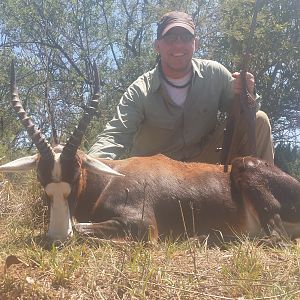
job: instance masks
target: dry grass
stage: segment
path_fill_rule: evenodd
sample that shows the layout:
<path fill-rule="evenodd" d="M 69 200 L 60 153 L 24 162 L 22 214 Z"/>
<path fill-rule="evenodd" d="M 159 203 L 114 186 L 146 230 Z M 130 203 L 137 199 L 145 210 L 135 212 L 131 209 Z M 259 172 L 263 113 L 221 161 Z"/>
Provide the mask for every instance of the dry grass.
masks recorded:
<path fill-rule="evenodd" d="M 83 240 L 75 237 L 61 249 L 52 248 L 47 250 L 43 246 L 44 239 L 46 210 L 41 199 L 42 192 L 36 183 L 35 176 L 31 174 L 26 177 L 18 175 L 12 177 L 13 182 L 18 182 L 19 187 L 1 177 L 0 200 L 0 299 L 146 299 L 300 299 L 300 246 L 292 245 L 282 249 L 267 248 L 245 238 L 239 243 L 227 245 L 226 250 L 218 248 L 208 248 L 206 244 L 197 240 L 191 240 L 183 242 L 165 241 L 155 245 L 145 245 L 131 242 L 115 243 L 108 241 Z M 4 271 L 5 262 L 10 260 L 14 262 Z"/>

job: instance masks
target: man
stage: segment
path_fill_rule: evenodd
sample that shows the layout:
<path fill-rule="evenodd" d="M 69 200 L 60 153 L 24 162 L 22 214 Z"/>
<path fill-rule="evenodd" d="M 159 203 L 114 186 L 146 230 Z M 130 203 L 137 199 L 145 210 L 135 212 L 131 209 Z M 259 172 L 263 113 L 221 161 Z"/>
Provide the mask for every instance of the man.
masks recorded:
<path fill-rule="evenodd" d="M 198 40 L 195 36 L 195 26 L 191 17 L 185 13 L 175 11 L 164 15 L 158 24 L 155 48 L 160 57 L 159 62 L 155 68 L 139 77 L 127 90 L 120 100 L 115 117 L 108 123 L 96 142 L 90 150 L 89 154 L 99 157 L 115 159 L 122 157 L 126 151 L 130 150 L 130 156 L 147 156 L 162 153 L 176 160 L 189 161 L 197 161 L 215 163 L 220 162 L 220 153 L 217 153 L 216 148 L 222 146 L 223 132 L 224 126 L 217 126 L 217 117 L 218 111 L 230 111 L 234 96 L 240 92 L 241 88 L 240 74 L 236 72 L 232 74 L 222 65 L 214 61 L 191 58 L 198 46 Z M 258 156 L 272 163 L 273 159 L 273 150 L 270 123 L 265 113 L 258 110 L 256 120 L 257 152 Z M 247 155 L 247 136 L 239 125 L 239 141 L 235 148 L 233 157 Z M 247 84 L 251 94 L 254 90 L 254 75 L 247 73 Z"/>

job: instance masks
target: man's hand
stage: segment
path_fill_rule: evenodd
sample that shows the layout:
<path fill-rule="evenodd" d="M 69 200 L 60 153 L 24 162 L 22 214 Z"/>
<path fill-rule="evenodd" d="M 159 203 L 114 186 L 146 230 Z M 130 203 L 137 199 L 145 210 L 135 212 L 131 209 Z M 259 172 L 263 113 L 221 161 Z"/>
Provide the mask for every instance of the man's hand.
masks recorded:
<path fill-rule="evenodd" d="M 240 94 L 242 90 L 242 85 L 241 74 L 238 72 L 234 72 L 232 75 L 234 79 L 232 83 L 232 87 L 234 92 L 234 94 Z M 247 72 L 246 74 L 246 78 L 248 91 L 250 94 L 250 95 L 254 96 L 254 86 L 255 82 L 254 77 L 252 74 Z"/>

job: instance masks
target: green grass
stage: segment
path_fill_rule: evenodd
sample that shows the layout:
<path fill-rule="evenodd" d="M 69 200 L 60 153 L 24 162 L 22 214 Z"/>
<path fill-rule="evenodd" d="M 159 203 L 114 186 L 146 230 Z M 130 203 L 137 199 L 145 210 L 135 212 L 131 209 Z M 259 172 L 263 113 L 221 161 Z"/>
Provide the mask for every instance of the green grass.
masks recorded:
<path fill-rule="evenodd" d="M 84 240 L 75 236 L 61 250 L 54 247 L 46 250 L 44 236 L 47 226 L 47 211 L 42 199 L 43 194 L 35 179 L 33 174 L 24 177 L 24 175 L 13 179 L 19 186 L 3 179 L 0 195 L 0 299 L 145 299 L 300 299 L 300 246 L 293 245 L 283 248 L 269 248 L 243 237 L 240 242 L 226 245 L 225 251 L 217 247 L 209 248 L 205 243 L 195 239 L 180 242 L 167 240 L 154 245 L 130 242 L 119 243 L 94 239 Z M 10 265 L 4 273 L 5 260 L 12 255 L 18 258 L 20 263 Z"/>

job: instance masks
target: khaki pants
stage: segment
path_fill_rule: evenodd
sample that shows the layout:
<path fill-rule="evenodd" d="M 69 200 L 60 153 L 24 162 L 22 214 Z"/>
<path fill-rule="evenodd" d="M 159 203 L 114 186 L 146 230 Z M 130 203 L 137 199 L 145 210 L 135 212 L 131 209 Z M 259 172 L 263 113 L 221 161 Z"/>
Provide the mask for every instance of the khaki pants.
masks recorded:
<path fill-rule="evenodd" d="M 257 157 L 265 160 L 273 164 L 274 162 L 274 152 L 271 133 L 271 128 L 268 116 L 262 111 L 258 111 L 256 114 L 256 139 Z M 203 148 L 200 154 L 190 160 L 192 161 L 212 163 L 220 163 L 220 154 L 222 153 L 216 151 L 216 149 L 222 147 L 223 136 L 225 125 L 225 121 L 224 123 L 217 127 L 213 133 L 209 136 L 206 144 Z M 243 124 L 239 124 L 238 129 L 236 142 L 233 146 L 233 152 L 230 160 L 236 157 L 240 156 L 244 156 L 248 155 L 247 150 L 247 136 L 243 128 Z"/>

